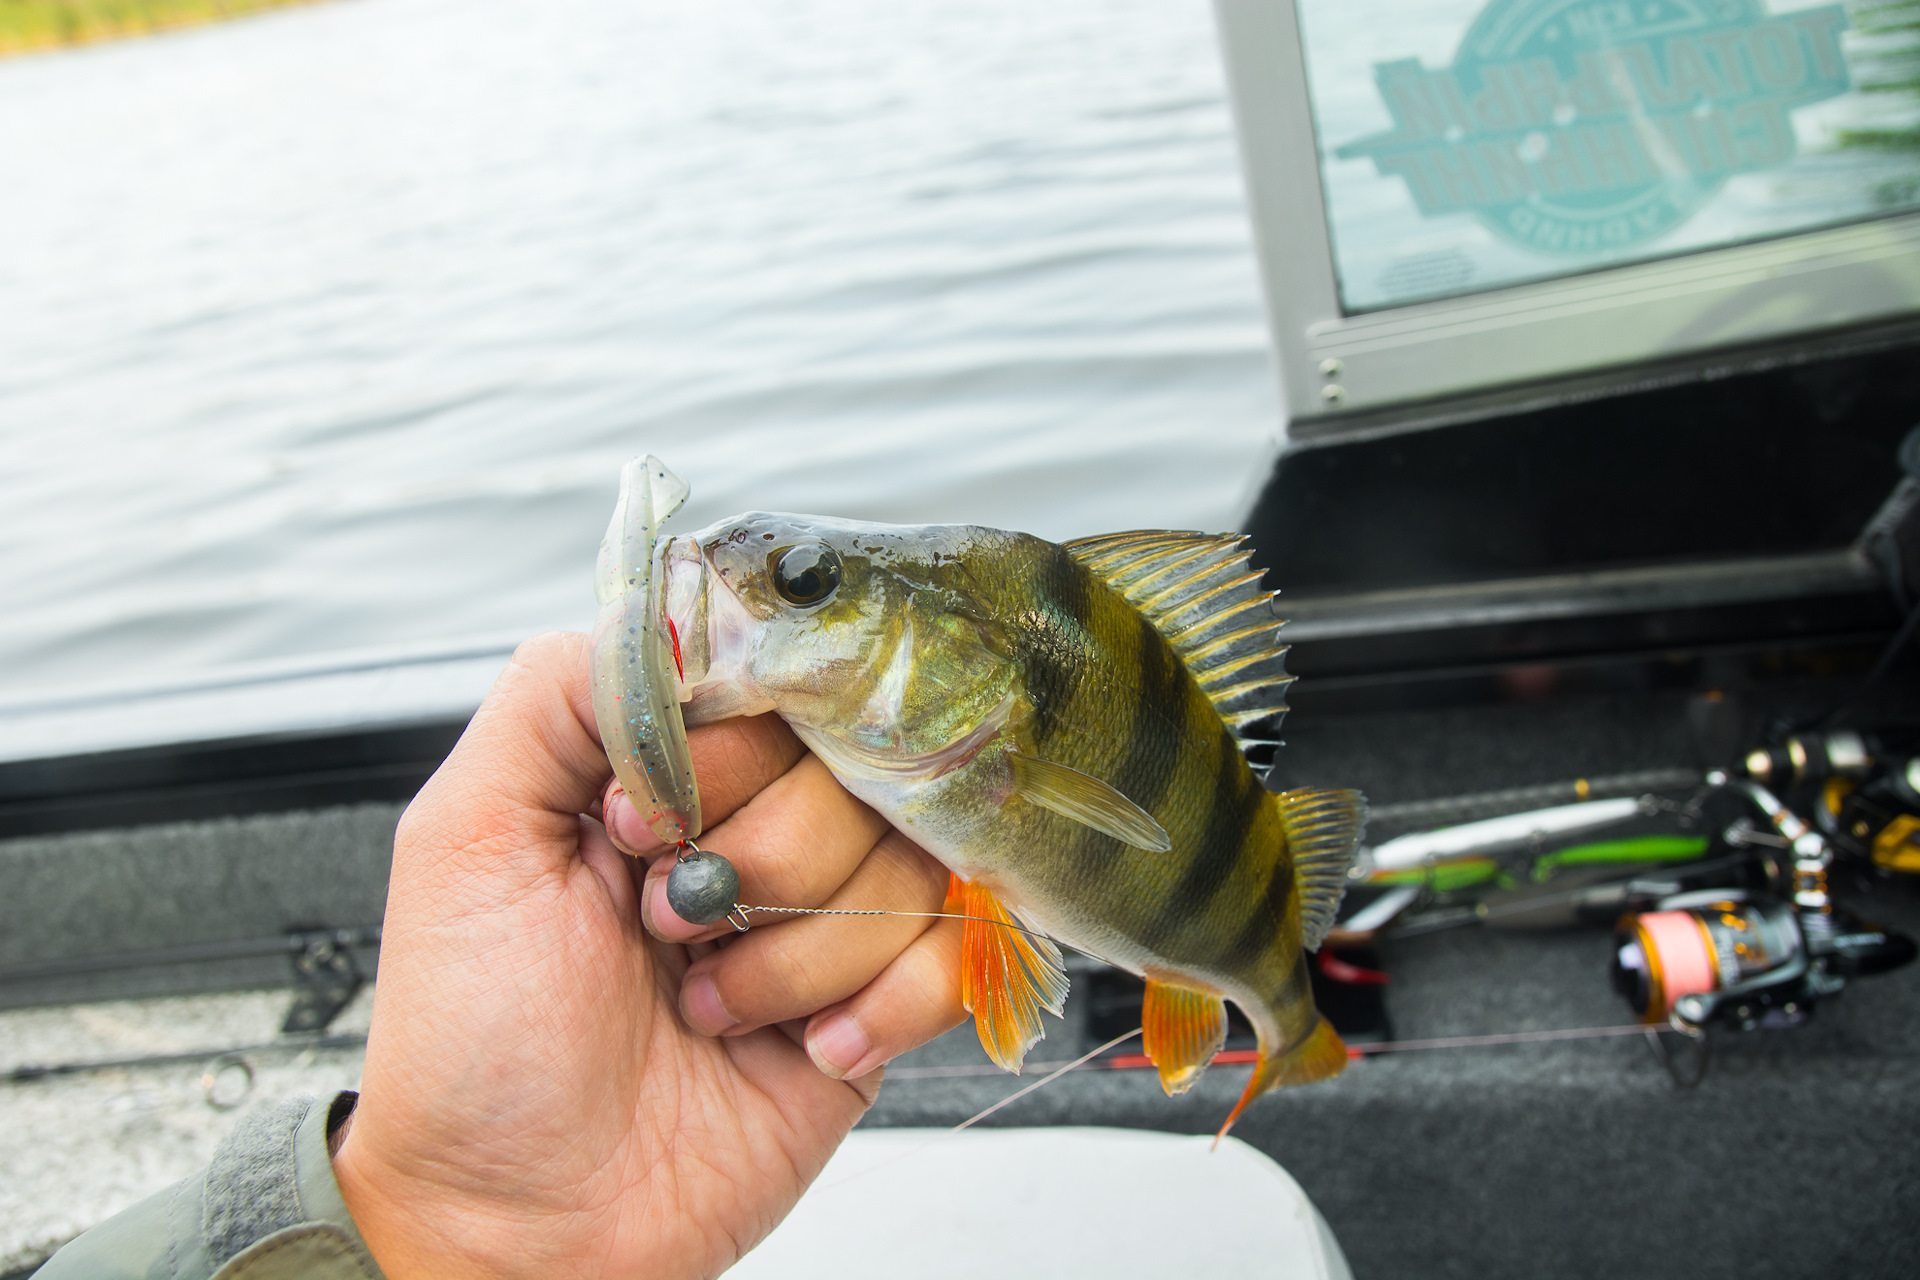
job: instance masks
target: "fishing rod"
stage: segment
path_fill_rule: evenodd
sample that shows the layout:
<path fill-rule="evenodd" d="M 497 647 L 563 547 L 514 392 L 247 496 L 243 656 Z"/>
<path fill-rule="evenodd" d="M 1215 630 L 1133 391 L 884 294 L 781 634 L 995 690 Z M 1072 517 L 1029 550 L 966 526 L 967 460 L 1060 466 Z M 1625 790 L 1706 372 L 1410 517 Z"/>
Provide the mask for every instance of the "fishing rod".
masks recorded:
<path fill-rule="evenodd" d="M 1430 883 L 1400 885 L 1339 924 L 1334 939 L 1383 929 L 1443 871 L 1468 855 L 1535 844 L 1547 834 L 1568 834 L 1660 810 L 1648 791 L 1688 788 L 1741 794 L 1775 832 L 1732 824 L 1724 835 L 1736 852 L 1695 862 L 1705 840 L 1675 850 L 1690 859 L 1674 870 L 1695 881 L 1751 864 L 1754 848 L 1795 855 L 1795 903 L 1820 918 L 1785 917 L 1762 906 L 1746 909 L 1747 890 L 1729 885 L 1676 894 L 1678 883 L 1646 876 L 1461 908 L 1400 923 L 1389 935 L 1397 939 L 1473 924 L 1492 924 L 1565 906 L 1629 908 L 1618 937 L 1613 980 L 1643 1021 L 1633 1024 L 1348 1046 L 1352 1058 L 1392 1052 L 1678 1032 L 1703 1043 L 1701 1025 L 1725 1008 L 1740 1026 L 1789 1025 L 1804 1020 L 1815 997 L 1837 991 L 1845 977 L 1898 967 L 1914 955 L 1911 941 L 1886 931 L 1843 929 L 1832 922 L 1824 887 L 1828 854 L 1823 837 L 1755 780 L 1769 771 L 1757 752 L 1739 778 L 1717 771 L 1654 770 L 1379 808 L 1377 817 L 1465 811 L 1499 804 L 1574 796 L 1576 802 L 1401 838 L 1375 848 L 1367 876 L 1392 876 L 1420 870 Z M 739 876 L 727 858 L 680 840 L 667 886 L 670 906 L 692 924 L 726 921 L 745 932 L 754 913 L 954 919 L 996 926 L 1059 945 L 1058 939 L 1010 920 L 953 912 L 781 907 L 738 902 Z M 0 978 L 47 978 L 143 964 L 179 963 L 281 952 L 299 953 L 319 942 L 336 948 L 379 943 L 379 927 L 372 926 L 14 967 Z M 15 1067 L 5 1078 L 14 1084 L 107 1070 L 210 1062 L 203 1079 L 212 1106 L 215 1067 L 237 1064 L 253 1082 L 245 1054 L 363 1048 L 365 1034 L 294 1037 L 229 1048 Z M 1750 963 L 1743 983 L 1684 968 L 1691 990 L 1651 988 L 1643 975 L 1675 963 L 1676 932 L 1645 922 L 1684 914 L 1712 941 L 1720 932 L 1772 929 L 1776 940 L 1771 954 L 1748 945 L 1745 953 L 1779 963 Z M 1122 1071 L 1151 1065 L 1143 1054 L 1097 1060 L 1136 1034 L 1138 1028 L 1066 1064 L 1032 1064 L 1054 1070 L 971 1120 L 968 1126 L 1072 1070 L 1093 1066 Z M 1661 861 L 1658 836 L 1549 853 L 1562 861 Z M 1824 760 L 1859 776 L 1850 743 L 1842 741 L 1804 752 L 1788 750 L 1796 774 L 1822 776 Z M 889 1078 L 904 1080 L 1000 1073 L 1000 1067 L 895 1067 Z M 1210 1061 L 1223 1066 L 1253 1061 L 1252 1050 L 1223 1050 Z M 1632 798 L 1600 799 L 1611 790 L 1642 792 Z M 1802 997 L 1798 1002 L 1780 996 L 1788 985 Z"/>
<path fill-rule="evenodd" d="M 1636 886 L 1647 899 L 1670 895 L 1676 887 L 1670 883 L 1636 878 L 1599 885 L 1591 885 L 1500 904 L 1479 903 L 1472 906 L 1430 913 L 1400 924 L 1392 929 L 1391 936 L 1397 939 L 1476 924 L 1497 923 L 1504 919 L 1533 915 L 1554 906 L 1577 905 L 1600 909 L 1624 907 L 1633 898 Z M 1691 877 L 1739 868 L 1749 862 L 1749 856 L 1743 853 L 1688 864 L 1685 869 Z M 1343 927 L 1351 927 L 1352 921 L 1342 922 Z"/>
<path fill-rule="evenodd" d="M 1713 796 L 1731 797 L 1744 811 L 1718 832 L 1722 856 L 1693 861 L 1710 843 L 1705 836 L 1673 844 L 1684 863 L 1544 894 L 1519 891 L 1514 898 L 1437 912 L 1390 927 L 1391 920 L 1451 870 L 1457 887 L 1501 873 L 1490 856 L 1465 867 L 1461 855 L 1512 849 L 1516 833 L 1527 827 L 1569 829 L 1579 805 L 1401 838 L 1422 858 L 1417 872 L 1406 853 L 1371 871 L 1375 883 L 1421 876 L 1427 884 L 1400 884 L 1350 918 L 1397 939 L 1473 924 L 1572 923 L 1584 916 L 1614 915 L 1609 982 L 1645 1027 L 1681 1032 L 1692 1048 L 1676 1057 L 1657 1038 L 1649 1042 L 1678 1084 L 1697 1085 L 1706 1073 L 1710 1024 L 1744 1031 L 1800 1026 L 1812 1017 L 1817 1003 L 1840 993 L 1852 979 L 1900 969 L 1920 952 L 1911 938 L 1836 909 L 1828 881 L 1838 852 L 1868 862 L 1882 874 L 1905 870 L 1920 819 L 1914 816 L 1918 767 L 1857 733 L 1796 737 L 1747 755 L 1735 770 L 1709 770 L 1682 815 L 1697 820 Z M 1662 852 L 1645 837 L 1586 850 L 1562 850 L 1534 860 L 1534 880 L 1543 880 L 1554 859 L 1570 864 L 1630 860 L 1642 845 L 1651 856 Z M 1768 787 L 1774 781 L 1792 785 L 1810 819 Z"/>
<path fill-rule="evenodd" d="M 71 957 L 27 962 L 0 967 L 0 987 L 108 972 L 262 957 L 282 954 L 298 956 L 315 945 L 329 945 L 337 949 L 376 947 L 382 938 L 382 925 L 373 924 L 357 927 L 298 930 L 266 937 L 188 944 L 101 955 Z"/>
<path fill-rule="evenodd" d="M 1369 808 L 1369 821 L 1377 823 L 1424 821 L 1444 816 L 1484 812 L 1509 812 L 1590 801 L 1604 797 L 1687 790 L 1697 787 L 1702 781 L 1701 770 L 1675 767 L 1578 778 L 1566 781 L 1373 806 Z"/>
<path fill-rule="evenodd" d="M 275 936 L 188 944 L 101 955 L 66 957 L 0 967 L 0 992 L 12 986 L 43 990 L 45 984 L 115 972 L 144 973 L 165 967 L 227 962 L 284 955 L 291 961 L 294 1000 L 280 1028 L 284 1034 L 322 1033 L 363 988 L 366 978 L 355 958 L 356 949 L 376 949 L 382 941 L 381 924 L 352 927 L 301 928 Z"/>
<path fill-rule="evenodd" d="M 155 1068 L 193 1063 L 204 1063 L 199 1081 L 206 1104 L 217 1110 L 232 1110 L 246 1100 L 255 1086 L 255 1071 L 249 1056 L 259 1054 L 363 1049 L 368 1041 L 365 1033 L 331 1033 L 294 1037 L 214 1049 L 199 1049 L 111 1058 L 89 1059 L 49 1064 L 23 1063 L 8 1070 L 3 1078 L 7 1084 L 25 1084 L 108 1071 Z"/>
<path fill-rule="evenodd" d="M 366 1033 L 330 1033 L 320 1036 L 280 1039 L 214 1049 L 198 1049 L 112 1058 L 88 1059 L 52 1064 L 20 1064 L 8 1070 L 4 1077 L 7 1083 L 24 1083 L 111 1070 L 156 1067 L 214 1060 L 248 1054 L 313 1050 L 338 1050 L 364 1047 L 367 1041 Z"/>

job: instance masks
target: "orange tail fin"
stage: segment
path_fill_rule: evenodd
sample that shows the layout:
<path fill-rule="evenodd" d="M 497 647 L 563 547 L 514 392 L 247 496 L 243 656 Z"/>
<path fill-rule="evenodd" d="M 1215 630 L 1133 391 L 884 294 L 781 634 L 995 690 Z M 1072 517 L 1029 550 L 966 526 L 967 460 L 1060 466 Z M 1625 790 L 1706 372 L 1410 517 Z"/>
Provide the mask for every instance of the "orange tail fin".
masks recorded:
<path fill-rule="evenodd" d="M 1344 1043 L 1323 1016 L 1307 1036 L 1286 1052 L 1272 1057 L 1263 1052 L 1258 1057 L 1254 1071 L 1237 1103 L 1216 1136 L 1215 1147 L 1227 1134 L 1241 1114 L 1254 1098 L 1272 1089 L 1331 1078 L 1345 1069 L 1349 1059 L 1349 1053 Z"/>

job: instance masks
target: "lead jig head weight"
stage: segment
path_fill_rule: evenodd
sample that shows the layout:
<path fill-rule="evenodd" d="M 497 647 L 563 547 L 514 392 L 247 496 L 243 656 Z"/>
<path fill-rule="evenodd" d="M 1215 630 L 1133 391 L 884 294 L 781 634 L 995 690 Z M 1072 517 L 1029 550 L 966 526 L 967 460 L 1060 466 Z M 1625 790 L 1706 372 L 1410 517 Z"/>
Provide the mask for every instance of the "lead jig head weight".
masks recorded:
<path fill-rule="evenodd" d="M 718 854 L 701 849 L 690 841 L 682 845 L 667 879 L 666 890 L 668 902 L 676 914 L 689 923 L 703 925 L 713 924 L 729 916 L 734 910 L 740 890 L 740 878 L 729 860 Z"/>

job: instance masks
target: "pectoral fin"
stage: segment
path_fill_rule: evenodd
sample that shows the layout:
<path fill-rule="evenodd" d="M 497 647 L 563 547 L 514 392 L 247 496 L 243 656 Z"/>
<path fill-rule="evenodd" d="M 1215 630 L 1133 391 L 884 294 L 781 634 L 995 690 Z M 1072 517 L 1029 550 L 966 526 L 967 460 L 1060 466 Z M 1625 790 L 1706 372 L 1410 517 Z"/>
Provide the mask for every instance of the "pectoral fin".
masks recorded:
<path fill-rule="evenodd" d="M 988 888 L 951 877 L 945 911 L 970 917 L 962 926 L 961 1003 L 974 1014 L 982 1047 L 996 1064 L 1017 1075 L 1027 1049 L 1041 1038 L 1040 1009 L 1060 1016 L 1069 986 L 1059 951 L 1051 941 L 1014 928 L 1014 917 Z"/>
<path fill-rule="evenodd" d="M 1142 1011 L 1143 1052 L 1158 1069 L 1163 1089 L 1170 1096 L 1189 1090 L 1225 1042 L 1228 1026 L 1224 1000 L 1219 996 L 1148 979 Z"/>
<path fill-rule="evenodd" d="M 1009 754 L 1017 792 L 1034 803 L 1100 831 L 1124 843 L 1154 852 L 1167 852 L 1172 846 L 1167 833 L 1151 815 L 1110 785 L 1078 770 L 1036 757 L 1014 752 Z"/>

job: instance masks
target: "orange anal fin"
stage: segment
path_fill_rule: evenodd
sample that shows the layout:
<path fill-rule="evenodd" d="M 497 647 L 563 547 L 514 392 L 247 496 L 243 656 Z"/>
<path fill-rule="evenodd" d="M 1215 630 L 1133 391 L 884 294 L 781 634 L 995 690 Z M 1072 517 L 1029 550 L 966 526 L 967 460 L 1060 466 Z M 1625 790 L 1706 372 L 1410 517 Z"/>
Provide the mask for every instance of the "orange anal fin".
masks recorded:
<path fill-rule="evenodd" d="M 1251 1101 L 1268 1090 L 1332 1078 L 1344 1070 L 1349 1060 L 1349 1053 L 1344 1043 L 1326 1020 L 1322 1017 L 1306 1037 L 1285 1053 L 1270 1057 L 1263 1051 L 1258 1058 L 1254 1071 L 1237 1103 L 1216 1136 L 1216 1148 Z"/>
<path fill-rule="evenodd" d="M 1039 1015 L 1042 1009 L 1059 1016 L 1069 987 L 1059 951 L 1050 940 L 1021 931 L 1007 908 L 985 886 L 963 882 L 956 876 L 951 879 L 945 911 L 970 917 L 962 925 L 961 999 L 974 1016 L 980 1041 L 989 1058 L 1004 1069 L 1018 1074 L 1025 1052 L 1043 1036 Z"/>
<path fill-rule="evenodd" d="M 1173 985 L 1149 978 L 1142 1009 L 1143 1049 L 1146 1057 L 1156 1065 L 1164 1092 L 1172 1096 L 1191 1088 L 1224 1043 L 1227 1032 L 1227 1017 L 1224 1001 L 1220 996 Z"/>
<path fill-rule="evenodd" d="M 959 914 L 963 912 L 966 896 L 967 884 L 956 874 L 950 873 L 948 890 L 942 908 L 943 912 Z"/>

